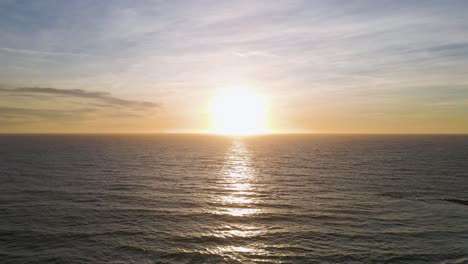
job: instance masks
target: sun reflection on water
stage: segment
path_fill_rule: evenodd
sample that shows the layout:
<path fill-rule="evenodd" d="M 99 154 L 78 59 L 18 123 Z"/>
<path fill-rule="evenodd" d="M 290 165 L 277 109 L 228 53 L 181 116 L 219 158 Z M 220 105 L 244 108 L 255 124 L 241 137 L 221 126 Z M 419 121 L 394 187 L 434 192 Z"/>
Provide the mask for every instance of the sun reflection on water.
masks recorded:
<path fill-rule="evenodd" d="M 251 157 L 252 155 L 247 148 L 243 138 L 235 138 L 227 154 L 219 180 L 219 195 L 212 198 L 217 206 L 214 213 L 234 217 L 232 218 L 224 219 L 224 224 L 212 229 L 213 236 L 231 239 L 234 238 L 230 244 L 212 247 L 207 249 L 208 252 L 220 255 L 244 263 L 246 255 L 253 256 L 255 255 L 260 256 L 268 255 L 269 253 L 250 240 L 256 237 L 267 233 L 265 226 L 256 224 L 254 216 L 262 213 L 262 209 L 258 207 L 259 201 L 259 191 L 257 182 L 258 174 Z M 249 240 L 236 240 L 240 238 L 249 238 Z"/>
<path fill-rule="evenodd" d="M 225 205 L 216 213 L 234 216 L 244 216 L 262 213 L 259 208 L 254 208 L 256 202 L 256 194 L 253 183 L 255 182 L 256 172 L 251 159 L 251 155 L 242 139 L 239 138 L 234 140 L 226 159 L 223 169 L 222 176 L 223 195 L 217 197 L 218 203 Z"/>
<path fill-rule="evenodd" d="M 237 237 L 246 238 L 253 237 L 264 234 L 266 231 L 262 228 L 261 227 L 256 225 L 240 224 L 232 224 L 228 225 L 225 225 L 220 227 L 216 229 L 213 235 L 216 237 L 228 238 Z"/>

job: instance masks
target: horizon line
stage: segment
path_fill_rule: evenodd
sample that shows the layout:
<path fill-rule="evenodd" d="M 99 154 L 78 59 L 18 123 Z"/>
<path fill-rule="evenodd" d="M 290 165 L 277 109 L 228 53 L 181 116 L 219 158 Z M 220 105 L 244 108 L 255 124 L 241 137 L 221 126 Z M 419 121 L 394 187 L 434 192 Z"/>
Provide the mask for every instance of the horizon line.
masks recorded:
<path fill-rule="evenodd" d="M 390 133 L 386 132 L 367 133 L 361 132 L 281 132 L 267 133 L 245 134 L 230 134 L 195 132 L 0 132 L 0 135 L 189 135 L 212 136 L 237 137 L 248 137 L 265 136 L 298 135 L 371 135 L 409 135 L 407 136 L 414 135 L 414 136 L 421 135 L 435 135 L 433 136 L 441 135 L 468 136 L 468 132 L 462 133 L 436 133 L 414 132 L 407 133 L 407 132 Z"/>

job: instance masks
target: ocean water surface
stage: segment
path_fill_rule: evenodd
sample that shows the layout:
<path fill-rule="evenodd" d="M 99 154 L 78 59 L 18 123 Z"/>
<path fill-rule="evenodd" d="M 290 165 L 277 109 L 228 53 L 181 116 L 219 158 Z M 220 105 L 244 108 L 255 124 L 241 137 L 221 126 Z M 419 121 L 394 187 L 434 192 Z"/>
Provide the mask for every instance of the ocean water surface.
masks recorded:
<path fill-rule="evenodd" d="M 468 263 L 468 136 L 349 136 L 327 135 L 285 135 L 241 137 L 194 135 L 1 135 L 0 140 L 0 263 Z"/>

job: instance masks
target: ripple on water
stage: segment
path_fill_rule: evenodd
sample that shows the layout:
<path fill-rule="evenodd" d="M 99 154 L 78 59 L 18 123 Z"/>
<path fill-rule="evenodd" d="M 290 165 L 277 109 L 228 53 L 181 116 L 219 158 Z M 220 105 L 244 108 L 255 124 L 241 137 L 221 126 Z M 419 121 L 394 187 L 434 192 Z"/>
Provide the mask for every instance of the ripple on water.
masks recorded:
<path fill-rule="evenodd" d="M 272 136 L 237 138 L 206 136 L 71 136 L 0 136 L 0 215 L 0 262 L 11 263 L 329 263 L 465 263 L 468 259 L 468 211 L 465 205 L 468 182 L 468 137 L 444 136 L 433 137 L 377 136 Z"/>

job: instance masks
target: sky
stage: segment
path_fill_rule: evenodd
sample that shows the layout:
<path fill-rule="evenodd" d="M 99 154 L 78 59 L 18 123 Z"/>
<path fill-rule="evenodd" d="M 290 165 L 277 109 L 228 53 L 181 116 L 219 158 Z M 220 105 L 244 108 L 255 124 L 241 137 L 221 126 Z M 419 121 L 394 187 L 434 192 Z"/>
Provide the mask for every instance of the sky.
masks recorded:
<path fill-rule="evenodd" d="M 207 130 L 210 123 L 209 102 L 219 91 L 228 87 L 246 87 L 268 97 L 271 129 L 278 132 L 349 133 L 468 133 L 468 1 L 214 1 L 42 1 L 0 0 L 0 133 L 159 132 L 198 132 Z"/>

